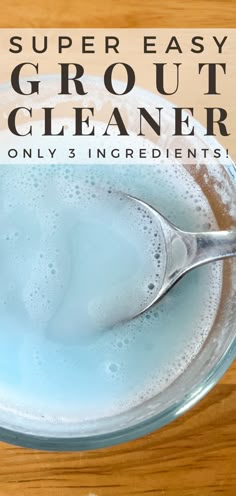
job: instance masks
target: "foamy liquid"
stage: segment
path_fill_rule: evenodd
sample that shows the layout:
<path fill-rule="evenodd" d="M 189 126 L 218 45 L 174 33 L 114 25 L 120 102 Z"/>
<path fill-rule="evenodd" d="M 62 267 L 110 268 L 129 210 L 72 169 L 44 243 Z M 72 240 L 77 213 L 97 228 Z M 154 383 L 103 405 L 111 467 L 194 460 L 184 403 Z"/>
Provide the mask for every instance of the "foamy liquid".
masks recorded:
<path fill-rule="evenodd" d="M 2 166 L 0 170 L 0 342 L 1 350 L 0 373 L 0 410 L 15 412 L 21 416 L 38 418 L 38 422 L 54 421 L 63 423 L 93 419 L 116 414 L 142 402 L 161 391 L 182 373 L 200 349 L 212 326 L 218 306 L 221 292 L 221 264 L 217 263 L 195 270 L 187 276 L 159 303 L 144 315 L 132 321 L 119 323 L 125 315 L 135 312 L 161 284 L 165 265 L 165 253 L 161 234 L 140 211 L 135 210 L 122 193 L 127 193 L 148 202 L 176 225 L 187 230 L 204 230 L 217 227 L 212 211 L 201 190 L 182 166 L 144 165 L 78 166 Z"/>

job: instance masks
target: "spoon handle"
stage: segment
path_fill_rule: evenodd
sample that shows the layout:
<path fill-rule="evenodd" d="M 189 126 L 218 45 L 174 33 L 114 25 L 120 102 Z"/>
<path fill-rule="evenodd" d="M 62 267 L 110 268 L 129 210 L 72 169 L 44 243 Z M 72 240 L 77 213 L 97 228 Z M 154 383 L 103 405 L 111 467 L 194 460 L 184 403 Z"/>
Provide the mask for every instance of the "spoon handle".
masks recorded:
<path fill-rule="evenodd" d="M 195 249 L 193 253 L 191 259 L 191 268 L 193 268 L 215 260 L 218 260 L 229 257 L 236 256 L 236 231 L 217 231 L 219 232 L 196 233 L 192 233 L 192 235 L 195 239 Z"/>

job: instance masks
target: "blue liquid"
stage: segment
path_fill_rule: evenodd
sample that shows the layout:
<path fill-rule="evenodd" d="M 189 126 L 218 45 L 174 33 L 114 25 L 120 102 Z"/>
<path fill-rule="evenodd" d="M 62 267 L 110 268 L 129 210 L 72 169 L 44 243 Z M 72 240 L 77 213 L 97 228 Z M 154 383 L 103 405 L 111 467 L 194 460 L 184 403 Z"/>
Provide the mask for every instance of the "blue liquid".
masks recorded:
<path fill-rule="evenodd" d="M 140 198 L 154 206 L 176 225 L 184 229 L 203 230 L 215 226 L 214 216 L 201 190 L 181 167 L 149 166 L 86 166 L 8 166 L 0 168 L 0 341 L 1 351 L 0 374 L 0 407 L 13 410 L 22 416 L 66 421 L 92 419 L 119 413 L 155 395 L 182 373 L 197 353 L 209 333 L 217 311 L 221 289 L 221 266 L 216 264 L 196 270 L 183 279 L 162 301 L 144 315 L 130 322 L 120 324 L 121 310 L 125 313 L 131 310 L 150 294 L 161 281 L 165 258 L 161 239 L 145 219 L 130 211 L 120 191 Z M 104 319 L 104 307 L 109 299 L 109 320 Z"/>

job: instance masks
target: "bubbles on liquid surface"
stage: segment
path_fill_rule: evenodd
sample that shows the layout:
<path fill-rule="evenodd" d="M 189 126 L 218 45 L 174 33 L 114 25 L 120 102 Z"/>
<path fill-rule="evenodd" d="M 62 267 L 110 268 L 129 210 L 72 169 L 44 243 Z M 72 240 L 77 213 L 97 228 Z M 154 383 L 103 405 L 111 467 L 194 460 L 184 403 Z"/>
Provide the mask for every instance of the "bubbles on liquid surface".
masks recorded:
<path fill-rule="evenodd" d="M 135 210 L 123 195 L 124 192 L 142 199 L 161 211 L 168 219 L 181 228 L 200 230 L 217 228 L 214 216 L 200 189 L 181 166 L 124 166 L 113 168 L 107 164 L 103 166 L 63 166 L 2 167 L 0 173 L 1 233 L 0 237 L 1 269 L 0 297 L 2 302 L 0 309 L 0 340 L 3 355 L 13 354 L 11 343 L 15 340 L 14 378 L 5 366 L 0 367 L 0 376 L 7 389 L 0 401 L 13 407 L 16 401 L 23 414 L 40 411 L 46 417 L 63 417 L 66 423 L 72 416 L 80 420 L 118 413 L 144 401 L 163 389 L 182 373 L 200 349 L 210 330 L 217 311 L 221 288 L 221 264 L 212 265 L 182 281 L 165 299 L 147 313 L 131 322 L 123 324 L 122 316 L 150 298 L 160 285 L 165 263 L 162 238 L 149 217 L 141 208 Z M 121 323 L 113 330 L 108 330 L 114 323 L 114 307 L 116 318 Z M 16 377 L 21 377 L 21 384 L 15 385 Z"/>

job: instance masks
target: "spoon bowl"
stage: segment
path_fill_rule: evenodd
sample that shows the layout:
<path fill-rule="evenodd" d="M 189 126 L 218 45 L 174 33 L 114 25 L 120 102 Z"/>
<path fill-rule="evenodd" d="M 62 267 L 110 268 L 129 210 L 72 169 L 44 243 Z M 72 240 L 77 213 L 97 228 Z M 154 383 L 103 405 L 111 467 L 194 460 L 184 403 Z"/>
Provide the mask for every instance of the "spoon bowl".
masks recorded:
<path fill-rule="evenodd" d="M 166 262 L 162 282 L 157 292 L 153 291 L 148 303 L 141 308 L 139 312 L 133 314 L 130 318 L 134 318 L 144 313 L 160 300 L 181 278 L 191 270 L 202 265 L 226 258 L 236 256 L 236 231 L 192 232 L 187 232 L 178 228 L 166 219 L 161 213 L 145 202 L 132 196 L 127 195 L 130 201 L 134 202 L 134 206 L 138 206 L 151 218 L 152 222 L 161 233 L 164 241 Z"/>

